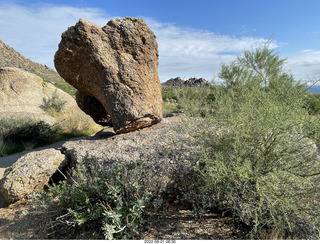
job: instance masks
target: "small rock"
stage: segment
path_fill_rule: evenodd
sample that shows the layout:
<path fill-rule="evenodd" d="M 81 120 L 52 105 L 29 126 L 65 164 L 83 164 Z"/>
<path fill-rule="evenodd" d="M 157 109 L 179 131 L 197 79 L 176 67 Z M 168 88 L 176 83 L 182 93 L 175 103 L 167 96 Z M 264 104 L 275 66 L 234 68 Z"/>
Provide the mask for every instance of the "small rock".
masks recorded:
<path fill-rule="evenodd" d="M 8 203 L 12 203 L 24 198 L 28 198 L 30 194 L 34 193 L 38 190 L 42 190 L 49 181 L 51 176 L 59 169 L 61 169 L 66 166 L 67 162 L 64 155 L 58 150 L 54 149 L 46 149 L 44 150 L 31 152 L 23 156 L 16 161 L 13 165 L 6 169 L 4 173 L 3 177 L 0 181 L 0 191 L 5 199 Z"/>

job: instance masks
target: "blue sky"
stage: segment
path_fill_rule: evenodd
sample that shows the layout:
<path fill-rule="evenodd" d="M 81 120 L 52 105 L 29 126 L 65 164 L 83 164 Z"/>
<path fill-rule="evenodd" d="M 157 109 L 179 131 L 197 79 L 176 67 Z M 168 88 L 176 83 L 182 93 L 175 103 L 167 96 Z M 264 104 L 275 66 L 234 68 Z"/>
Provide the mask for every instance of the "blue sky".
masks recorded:
<path fill-rule="evenodd" d="M 274 37 L 271 46 L 280 52 L 280 56 L 288 58 L 285 68 L 298 79 L 311 80 L 320 78 L 320 0 L 191 0 L 123 0 L 119 1 L 113 0 L 96 1 L 92 0 L 80 0 L 64 1 L 56 0 L 38 1 L 0 0 L 0 39 L 30 59 L 54 68 L 53 57 L 59 43 L 61 34 L 67 27 L 75 24 L 79 18 L 84 18 L 103 26 L 112 18 L 129 16 L 143 18 L 155 33 L 159 44 L 159 75 L 162 82 L 170 78 L 179 76 L 186 79 L 192 77 L 202 77 L 211 80 L 217 76 L 221 63 L 227 63 L 233 60 L 245 49 L 253 49 L 266 42 L 269 38 Z"/>

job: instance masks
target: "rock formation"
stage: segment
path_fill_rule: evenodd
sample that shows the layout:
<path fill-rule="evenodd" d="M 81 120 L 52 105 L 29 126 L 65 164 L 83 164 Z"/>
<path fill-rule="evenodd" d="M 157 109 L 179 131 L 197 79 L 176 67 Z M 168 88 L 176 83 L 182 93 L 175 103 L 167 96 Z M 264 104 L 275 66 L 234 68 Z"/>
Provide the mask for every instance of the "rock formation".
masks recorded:
<path fill-rule="evenodd" d="M 82 138 L 81 141 L 74 140 L 67 142 L 62 145 L 62 151 L 70 161 L 71 164 L 86 163 L 89 165 L 94 163 L 103 165 L 106 171 L 112 170 L 116 165 L 128 162 L 134 162 L 138 160 L 142 160 L 148 166 L 152 167 L 157 172 L 156 175 L 169 177 L 170 173 L 176 172 L 190 166 L 187 162 L 193 161 L 196 151 L 192 141 L 192 137 L 187 133 L 181 133 L 176 126 L 184 122 L 182 117 L 177 117 L 164 118 L 162 122 L 149 128 L 145 128 L 141 130 L 121 135 L 116 135 L 107 130 L 100 132 L 92 138 Z M 192 124 L 189 119 L 187 123 Z"/>
<path fill-rule="evenodd" d="M 184 86 L 184 84 L 185 80 L 184 80 L 179 77 L 175 77 L 177 78 L 172 78 L 168 80 L 164 83 L 162 84 L 166 86 L 182 87 Z"/>
<path fill-rule="evenodd" d="M 61 100 L 66 101 L 66 107 L 71 106 L 75 106 L 76 104 L 75 100 L 70 95 L 55 87 L 52 84 L 44 82 L 40 77 L 36 75 L 17 68 L 4 67 L 6 68 L 0 68 L 0 118 L 7 117 L 24 117 L 42 120 L 50 124 L 55 123 L 55 119 L 49 115 L 45 115 L 45 104 L 52 96 L 55 91 L 57 95 Z"/>
<path fill-rule="evenodd" d="M 183 119 L 179 117 L 164 118 L 160 123 L 148 128 L 144 128 L 138 131 L 117 135 L 108 128 L 92 137 L 85 137 L 76 139 L 66 142 L 57 150 L 53 148 L 49 149 L 44 149 L 35 151 L 25 154 L 10 167 L 6 169 L 4 176 L 0 181 L 0 191 L 9 203 L 25 197 L 42 187 L 49 181 L 51 175 L 55 173 L 57 169 L 61 169 L 65 167 L 73 167 L 83 162 L 88 167 L 95 168 L 97 165 L 102 166 L 105 172 L 110 172 L 120 164 L 136 162 L 138 160 L 142 160 L 147 168 L 153 172 L 153 177 L 155 181 L 164 192 L 170 191 L 175 187 L 179 187 L 178 182 L 192 171 L 192 167 L 191 163 L 194 159 L 197 152 L 197 147 L 193 142 L 192 137 L 187 133 L 183 133 L 176 129 L 177 125 L 183 123 Z M 185 122 L 189 125 L 193 124 L 190 120 Z"/>
<path fill-rule="evenodd" d="M 206 80 L 203 78 L 191 78 L 187 80 L 184 80 L 179 77 L 176 78 L 172 78 L 166 81 L 166 82 L 162 84 L 166 86 L 181 87 L 206 87 L 210 86 L 210 83 Z"/>
<path fill-rule="evenodd" d="M 158 123 L 162 118 L 162 105 L 161 86 L 158 74 L 158 48 L 155 35 L 141 19 L 127 17 L 109 21 L 106 26 L 102 27 L 83 19 L 63 33 L 59 48 L 55 55 L 55 66 L 60 75 L 69 83 L 79 90 L 81 94 L 77 96 L 79 105 L 85 111 L 90 108 L 89 115 L 93 115 L 95 122 L 112 123 L 115 131 L 119 133 L 131 131 Z M 94 100 L 94 105 L 88 105 L 83 103 L 83 99 Z M 106 114 L 110 115 L 111 121 L 106 118 Z"/>
<path fill-rule="evenodd" d="M 191 78 L 187 80 L 184 83 L 185 86 L 190 87 L 206 87 L 210 85 L 208 81 L 203 78 Z"/>
<path fill-rule="evenodd" d="M 45 65 L 42 65 L 38 63 L 34 62 L 20 54 L 11 47 L 7 45 L 1 40 L 0 41 L 0 68 L 7 67 L 12 67 L 19 68 L 24 70 L 35 74 L 41 77 L 45 80 L 48 81 L 53 84 L 57 82 L 64 82 L 57 72 Z"/>
<path fill-rule="evenodd" d="M 60 168 L 61 169 L 64 167 L 66 162 L 65 157 L 60 151 L 53 149 L 46 149 L 44 150 L 31 152 L 22 157 L 15 162 L 11 167 L 7 168 L 4 173 L 3 177 L 0 181 L 0 191 L 5 199 L 8 203 L 12 203 L 19 200 L 24 198 L 28 198 L 30 194 L 34 193 L 38 190 L 42 190 L 49 181 L 51 176 Z"/>

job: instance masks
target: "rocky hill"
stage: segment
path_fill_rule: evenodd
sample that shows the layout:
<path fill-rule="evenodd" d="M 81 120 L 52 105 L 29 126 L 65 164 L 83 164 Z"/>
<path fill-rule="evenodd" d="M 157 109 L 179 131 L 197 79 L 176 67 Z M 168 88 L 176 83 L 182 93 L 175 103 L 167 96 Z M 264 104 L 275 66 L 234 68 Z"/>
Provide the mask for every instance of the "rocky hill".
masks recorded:
<path fill-rule="evenodd" d="M 210 83 L 206 80 L 203 78 L 191 78 L 187 80 L 184 80 L 179 77 L 175 78 L 172 78 L 168 80 L 164 83 L 162 85 L 166 86 L 181 87 L 205 87 L 210 86 Z"/>
<path fill-rule="evenodd" d="M 50 100 L 54 95 L 64 103 L 66 108 L 75 107 L 74 109 L 80 109 L 76 106 L 76 102 L 73 97 L 49 83 L 43 81 L 43 79 L 36 75 L 18 68 L 8 67 L 0 68 L 0 119 L 3 118 L 24 117 L 35 119 L 40 119 L 50 124 L 54 124 L 57 121 L 46 113 L 46 109 Z"/>
<path fill-rule="evenodd" d="M 57 72 L 50 68 L 45 65 L 43 65 L 36 63 L 25 57 L 16 51 L 11 47 L 7 45 L 1 40 L 0 41 L 0 68 L 5 67 L 11 67 L 20 68 L 27 71 L 35 74 L 39 76 L 44 79 L 44 80 L 54 84 L 54 83 L 64 81 Z"/>

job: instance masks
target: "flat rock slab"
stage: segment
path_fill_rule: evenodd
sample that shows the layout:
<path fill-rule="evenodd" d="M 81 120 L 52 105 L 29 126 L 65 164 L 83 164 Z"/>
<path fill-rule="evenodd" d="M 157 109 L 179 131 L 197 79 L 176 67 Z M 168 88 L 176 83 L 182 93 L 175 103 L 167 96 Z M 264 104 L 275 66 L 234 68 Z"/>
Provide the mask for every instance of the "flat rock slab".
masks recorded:
<path fill-rule="evenodd" d="M 152 178 L 159 189 L 168 189 L 172 187 L 179 187 L 178 183 L 184 177 L 190 175 L 193 171 L 193 165 L 191 164 L 195 159 L 198 152 L 197 147 L 192 138 L 188 133 L 184 133 L 179 127 L 185 121 L 180 117 L 164 118 L 162 121 L 154 126 L 123 134 L 114 134 L 109 131 L 99 133 L 95 136 L 91 138 L 84 138 L 78 141 L 68 142 L 63 145 L 63 152 L 71 162 L 70 165 L 76 165 L 82 163 L 94 169 L 101 168 L 106 172 L 111 172 L 120 165 L 126 163 L 133 163 L 139 161 L 144 161 L 144 168 L 153 175 Z"/>
<path fill-rule="evenodd" d="M 151 170 L 154 180 L 160 189 L 168 189 L 173 186 L 179 186 L 177 182 L 194 171 L 191 162 L 194 162 L 199 149 L 190 135 L 181 129 L 180 125 L 185 125 L 190 124 L 190 119 L 185 119 L 182 117 L 172 117 L 163 119 L 160 123 L 153 126 L 122 134 L 117 134 L 113 132 L 112 128 L 106 129 L 91 137 L 76 138 L 66 142 L 62 142 L 42 148 L 39 148 L 31 152 L 24 152 L 0 159 L 0 167 L 4 168 L 7 167 L 0 182 L 0 191 L 7 202 L 11 203 L 21 199 L 26 198 L 37 190 L 41 190 L 57 170 L 67 167 L 70 169 L 78 164 L 82 163 L 94 168 L 98 166 L 108 173 L 121 164 L 139 161 L 143 161 L 146 168 Z"/>
<path fill-rule="evenodd" d="M 0 157 L 0 180 L 3 176 L 3 174 L 6 169 L 7 168 L 11 166 L 16 162 L 22 157 L 27 154 L 31 152 L 44 150 L 46 149 L 50 149 L 61 150 L 63 144 L 67 142 L 64 140 L 65 141 L 60 141 L 52 144 L 40 147 L 30 150 L 28 150 L 10 155 L 5 157 Z M 71 139 L 74 140 L 76 139 Z"/>

